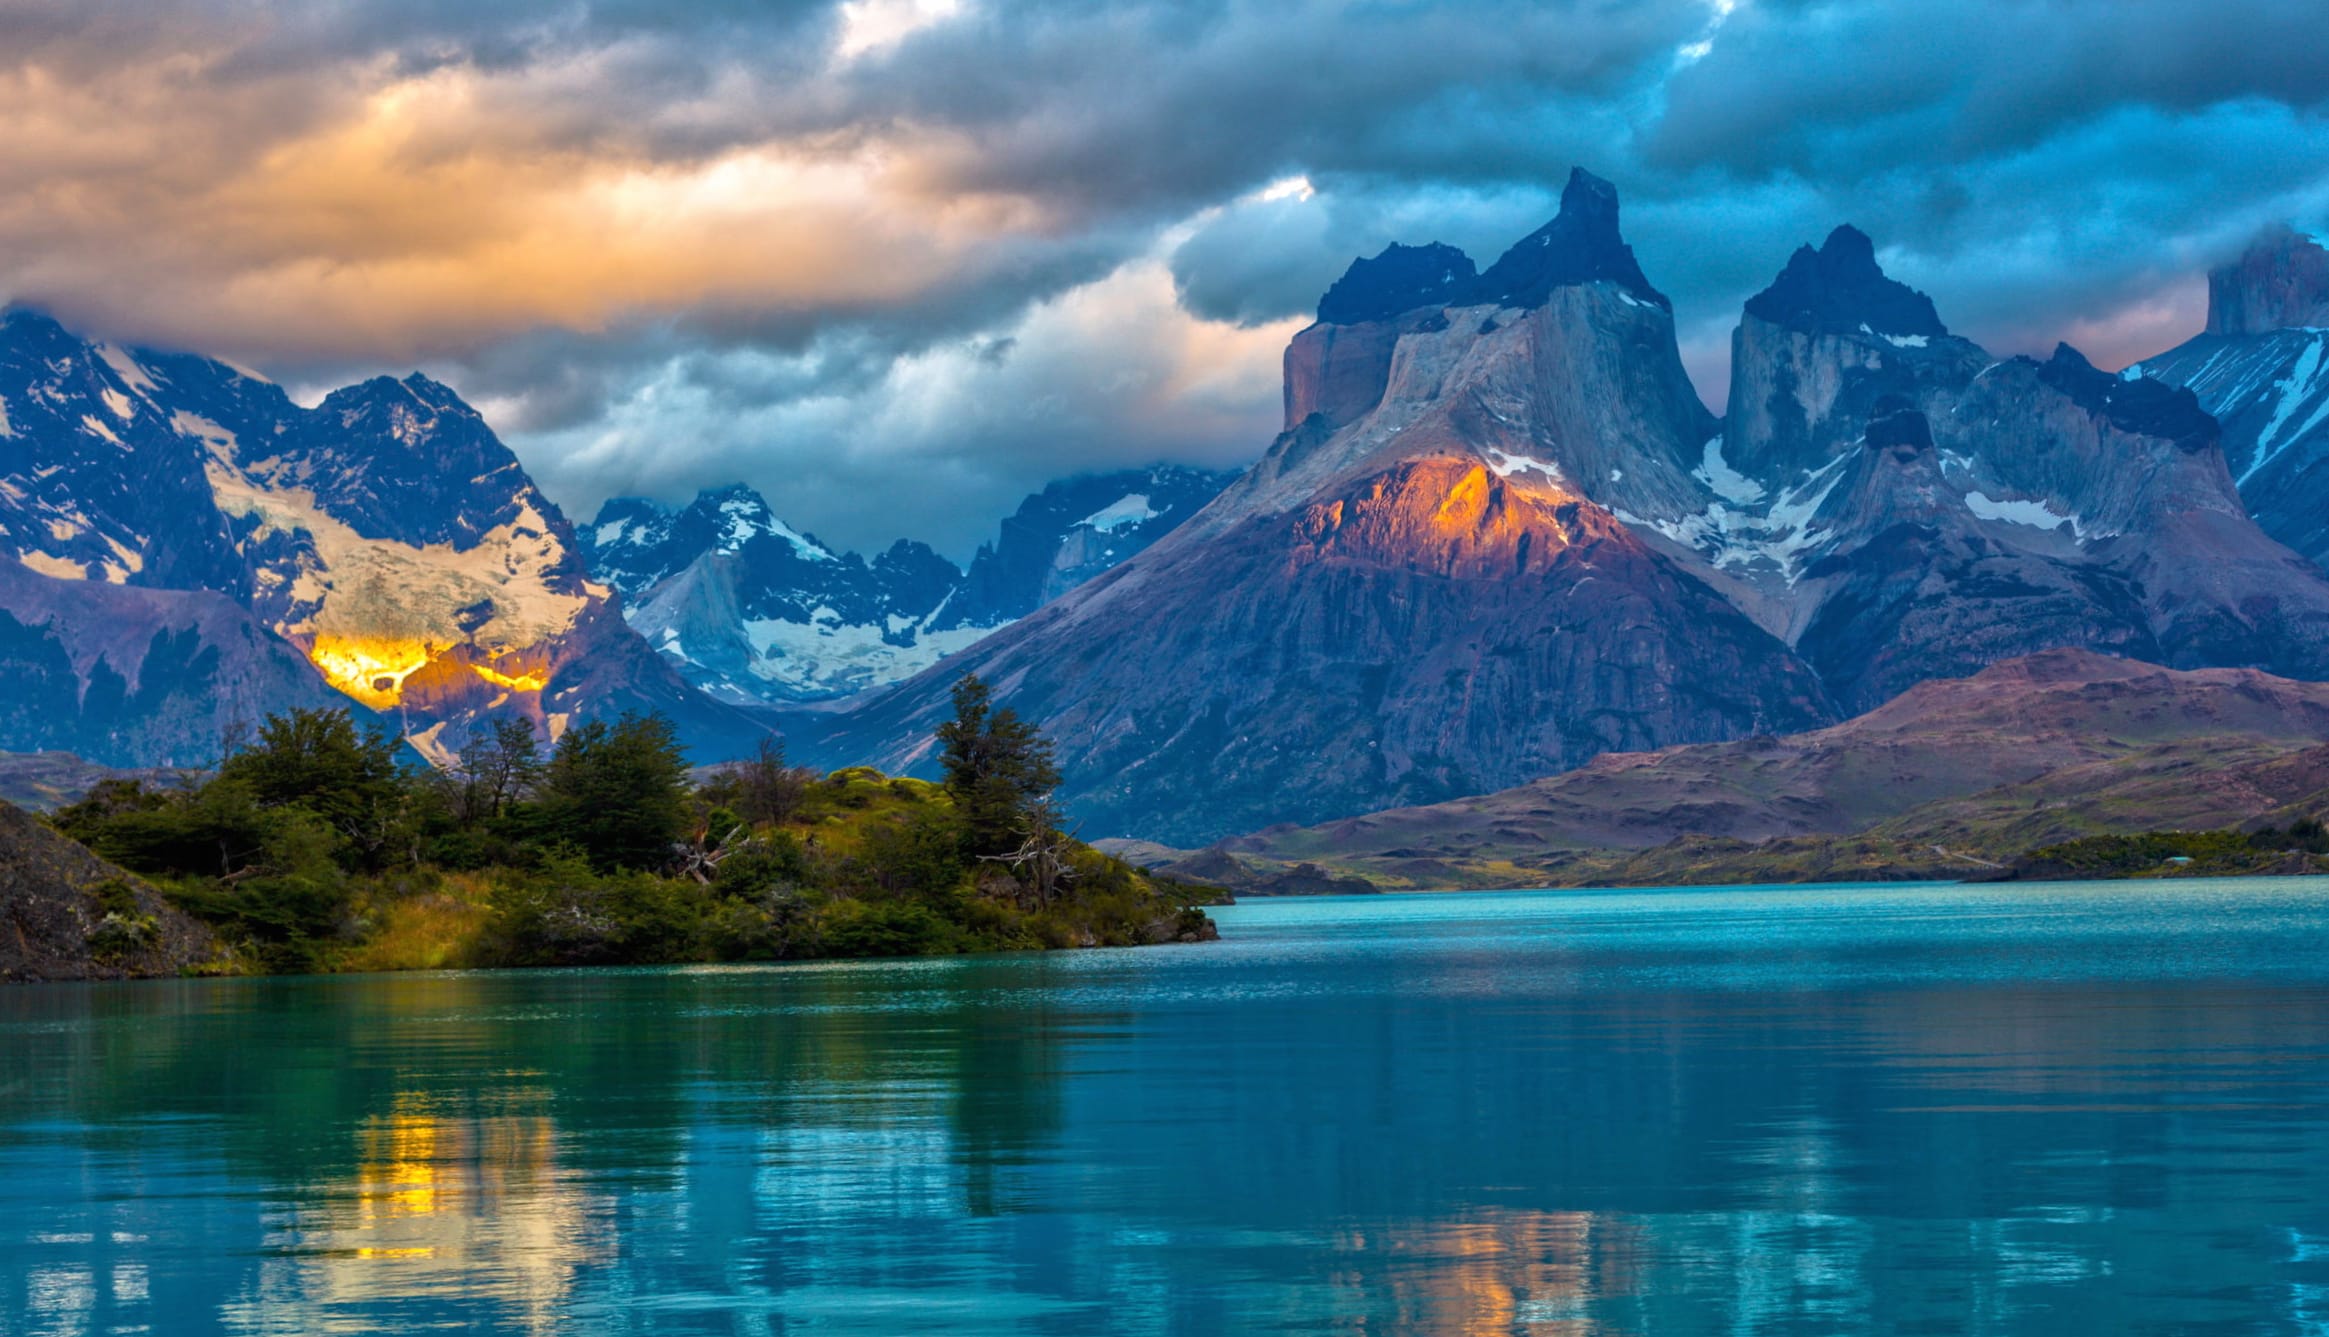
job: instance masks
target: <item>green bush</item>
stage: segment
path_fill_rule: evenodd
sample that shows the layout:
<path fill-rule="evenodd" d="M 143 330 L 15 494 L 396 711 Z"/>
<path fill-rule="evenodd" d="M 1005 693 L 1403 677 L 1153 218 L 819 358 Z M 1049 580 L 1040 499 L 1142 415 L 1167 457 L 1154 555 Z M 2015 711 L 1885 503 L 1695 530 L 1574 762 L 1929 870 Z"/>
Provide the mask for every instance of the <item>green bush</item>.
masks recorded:
<path fill-rule="evenodd" d="M 821 940 L 826 955 L 836 957 L 895 957 L 946 954 L 956 949 L 957 931 L 926 904 L 842 900 L 833 902 L 820 919 Z"/>

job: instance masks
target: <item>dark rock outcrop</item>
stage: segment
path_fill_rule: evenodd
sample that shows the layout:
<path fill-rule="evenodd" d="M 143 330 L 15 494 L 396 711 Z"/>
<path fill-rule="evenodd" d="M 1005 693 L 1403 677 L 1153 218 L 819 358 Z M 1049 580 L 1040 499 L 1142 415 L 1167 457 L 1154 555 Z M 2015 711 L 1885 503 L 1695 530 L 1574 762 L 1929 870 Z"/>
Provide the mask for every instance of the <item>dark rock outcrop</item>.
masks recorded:
<path fill-rule="evenodd" d="M 158 892 L 8 803 L 0 802 L 0 982 L 112 979 L 175 975 L 209 958 L 214 945 L 209 931 L 168 904 Z"/>
<path fill-rule="evenodd" d="M 2311 238 L 2284 225 L 2267 229 L 2235 261 L 2210 271 L 2209 280 L 2210 307 L 2205 332 L 2212 335 L 2241 336 L 2267 334 L 2280 329 L 2329 326 L 2329 251 Z"/>
<path fill-rule="evenodd" d="M 1782 327 L 1810 333 L 1863 333 L 1900 337 L 1939 337 L 1948 334 L 1928 296 L 1886 276 L 1876 261 L 1872 239 L 1856 228 L 1846 224 L 1835 229 L 1818 249 L 1805 244 L 1796 251 L 1773 283 L 1746 303 L 1745 313 Z"/>
<path fill-rule="evenodd" d="M 2190 390 L 2201 408 L 2221 423 L 2223 451 L 2242 498 L 2264 532 L 2320 565 L 2329 566 L 2329 327 L 2329 251 L 2287 228 L 2269 231 L 2236 260 L 2211 271 L 2207 332 L 2130 370 L 2136 374 Z"/>
<path fill-rule="evenodd" d="M 1554 289 L 1605 280 L 1617 284 L 1638 298 L 1671 309 L 1668 300 L 1651 285 L 1619 230 L 1619 198 L 1614 185 L 1579 168 L 1572 171 L 1554 219 L 1510 248 L 1481 275 L 1460 304 L 1532 309 L 1545 303 Z"/>
<path fill-rule="evenodd" d="M 1473 260 L 1458 248 L 1436 243 L 1412 247 L 1394 243 L 1373 258 L 1355 259 L 1340 279 L 1321 297 L 1316 316 L 1323 324 L 1350 325 L 1386 320 L 1417 308 L 1454 304 L 1471 288 L 1478 276 Z"/>

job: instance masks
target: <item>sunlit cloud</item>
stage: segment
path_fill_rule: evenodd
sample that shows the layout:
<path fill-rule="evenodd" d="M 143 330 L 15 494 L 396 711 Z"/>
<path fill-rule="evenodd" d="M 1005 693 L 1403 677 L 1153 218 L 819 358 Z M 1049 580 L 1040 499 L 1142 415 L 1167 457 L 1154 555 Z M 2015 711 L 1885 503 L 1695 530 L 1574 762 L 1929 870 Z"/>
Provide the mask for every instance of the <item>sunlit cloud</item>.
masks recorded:
<path fill-rule="evenodd" d="M 918 31 L 956 16 L 964 10 L 963 0 L 846 0 L 839 6 L 841 33 L 835 55 L 847 62 L 891 48 Z"/>

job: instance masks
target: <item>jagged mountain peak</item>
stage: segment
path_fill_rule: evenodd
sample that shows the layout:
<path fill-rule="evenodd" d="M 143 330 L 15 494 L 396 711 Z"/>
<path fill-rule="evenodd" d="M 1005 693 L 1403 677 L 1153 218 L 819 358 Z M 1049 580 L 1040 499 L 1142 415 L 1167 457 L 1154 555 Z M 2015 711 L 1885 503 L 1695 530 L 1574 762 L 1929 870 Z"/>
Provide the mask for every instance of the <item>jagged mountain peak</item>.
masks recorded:
<path fill-rule="evenodd" d="M 1393 243 L 1375 257 L 1354 259 L 1341 278 L 1323 295 L 1318 306 L 1318 321 L 1329 324 L 1350 325 L 1391 318 L 1413 309 L 1456 302 L 1478 278 L 1475 262 L 1461 250 L 1435 241 L 1419 247 Z"/>
<path fill-rule="evenodd" d="M 2039 369 L 2039 379 L 2126 432 L 2168 440 L 2187 453 L 2208 449 L 2218 441 L 2219 427 L 2192 391 L 2142 376 L 2137 369 L 2115 376 L 2097 369 L 2077 348 L 2059 342 L 2053 354 Z"/>
<path fill-rule="evenodd" d="M 1553 289 L 1605 279 L 1616 283 L 1670 311 L 1671 303 L 1649 283 L 1619 229 L 1619 197 L 1613 184 L 1575 167 L 1563 191 L 1560 208 L 1555 218 L 1511 247 L 1476 281 L 1466 301 L 1510 307 L 1531 308 L 1544 305 Z"/>
<path fill-rule="evenodd" d="M 682 527 L 699 516 L 722 551 L 735 552 L 758 540 L 773 539 L 805 561 L 835 561 L 838 555 L 811 535 L 796 530 L 781 520 L 764 496 L 750 486 L 739 483 L 702 490 L 678 518 Z"/>
<path fill-rule="evenodd" d="M 2236 259 L 2209 271 L 2210 304 L 2206 331 L 2211 334 L 2242 335 L 2262 334 L 2281 329 L 2329 327 L 2329 251 L 2310 236 L 2285 224 L 2276 224 L 2263 230 Z"/>
<path fill-rule="evenodd" d="M 1939 338 L 1949 334 L 1929 297 L 1886 275 L 1876 258 L 1874 244 L 1865 233 L 1847 223 L 1834 229 L 1820 247 L 1800 246 L 1771 285 L 1746 302 L 1747 314 L 1788 328 L 1811 333 L 1866 334 L 1898 340 Z"/>

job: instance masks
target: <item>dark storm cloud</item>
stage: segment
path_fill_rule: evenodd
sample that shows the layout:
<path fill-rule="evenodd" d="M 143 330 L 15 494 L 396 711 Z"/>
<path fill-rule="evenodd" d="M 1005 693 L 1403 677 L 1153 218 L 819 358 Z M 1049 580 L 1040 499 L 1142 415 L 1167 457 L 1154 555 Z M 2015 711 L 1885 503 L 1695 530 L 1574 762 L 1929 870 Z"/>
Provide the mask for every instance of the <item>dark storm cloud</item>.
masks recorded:
<path fill-rule="evenodd" d="M 1395 241 L 1456 243 L 1484 263 L 1544 219 L 1572 163 L 1619 184 L 1629 238 L 1676 308 L 1691 368 L 1718 401 L 1734 314 L 1797 245 L 1852 220 L 1955 327 L 2008 352 L 2072 336 L 2112 363 L 2175 341 L 2198 322 L 2196 274 L 2267 220 L 2329 216 L 2329 17 L 2318 0 L 1885 0 L 1567 0 L 1026 3 L 1016 0 L 489 4 L 460 0 L 263 5 L 240 0 L 60 0 L 0 8 L 0 297 L 34 297 L 98 332 L 214 350 L 310 385 L 387 366 L 426 364 L 484 404 L 560 498 L 585 511 L 608 493 L 753 481 L 800 524 L 859 547 L 910 531 L 962 553 L 1019 494 L 1060 472 L 1171 457 L 1220 463 L 1257 452 L 1277 425 L 1276 351 L 1348 259 Z"/>

